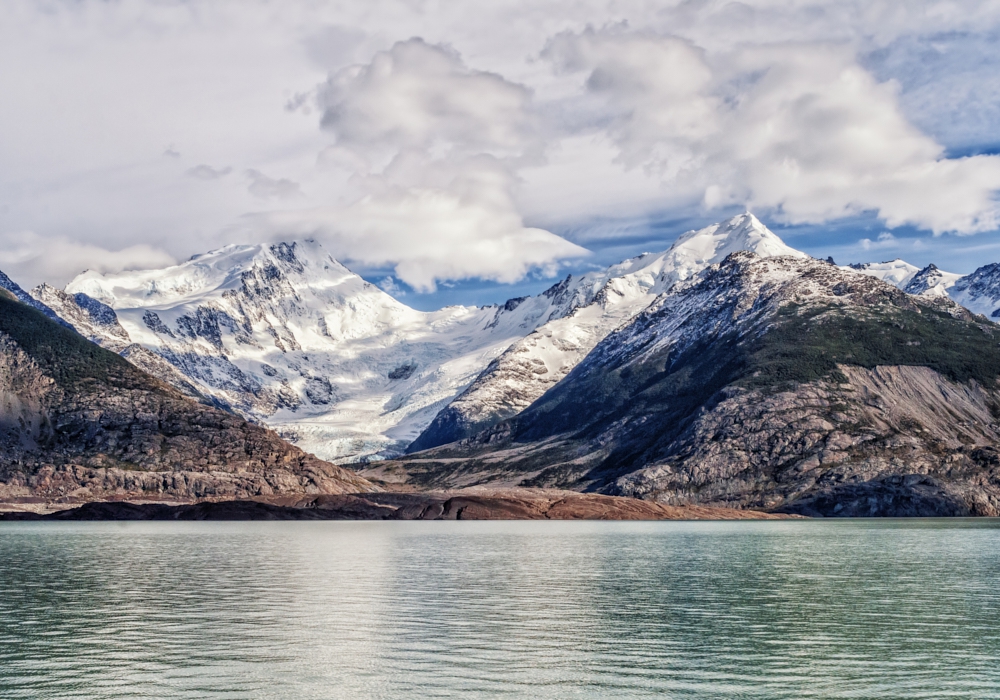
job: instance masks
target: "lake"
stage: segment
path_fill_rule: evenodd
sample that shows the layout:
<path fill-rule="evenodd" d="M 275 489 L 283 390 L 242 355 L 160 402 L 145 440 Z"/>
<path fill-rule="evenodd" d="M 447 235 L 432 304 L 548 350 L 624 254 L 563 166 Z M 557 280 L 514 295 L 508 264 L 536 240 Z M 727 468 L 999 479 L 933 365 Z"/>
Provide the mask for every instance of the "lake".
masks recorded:
<path fill-rule="evenodd" d="M 0 698 L 12 698 L 595 698 L 1000 698 L 1000 522 L 993 520 L 856 521 L 690 522 L 486 522 L 0 523 Z"/>

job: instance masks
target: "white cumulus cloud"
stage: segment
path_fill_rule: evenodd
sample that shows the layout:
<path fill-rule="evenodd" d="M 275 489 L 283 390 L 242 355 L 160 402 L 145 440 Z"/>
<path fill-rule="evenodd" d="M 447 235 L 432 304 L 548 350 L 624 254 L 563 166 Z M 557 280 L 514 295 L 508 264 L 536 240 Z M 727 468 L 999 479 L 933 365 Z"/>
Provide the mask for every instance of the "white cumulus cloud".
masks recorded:
<path fill-rule="evenodd" d="M 820 222 L 874 209 L 891 227 L 909 223 L 938 232 L 970 233 L 995 229 L 999 225 L 995 193 L 1000 187 L 1000 158 L 993 156 L 946 159 L 943 147 L 911 125 L 900 110 L 897 84 L 878 81 L 860 65 L 851 46 L 825 43 L 785 43 L 737 48 L 725 53 L 708 54 L 688 41 L 615 27 L 554 36 L 543 53 L 559 71 L 583 74 L 582 90 L 594 98 L 604 98 L 593 107 L 593 128 L 606 134 L 618 150 L 620 162 L 629 167 L 643 166 L 675 188 L 701 194 L 707 207 L 738 204 L 771 211 L 791 223 Z"/>
<path fill-rule="evenodd" d="M 432 291 L 439 281 L 479 277 L 500 282 L 516 282 L 534 268 L 552 269 L 562 259 L 587 254 L 586 250 L 550 232 L 525 225 L 512 194 L 518 165 L 541 160 L 542 148 L 529 90 L 492 73 L 474 70 L 453 49 L 411 38 L 375 55 L 369 63 L 344 69 L 332 76 L 318 91 L 322 127 L 335 135 L 336 143 L 322 153 L 321 162 L 353 173 L 359 191 L 355 199 L 343 205 L 261 215 L 254 220 L 275 236 L 316 235 L 340 257 L 372 265 L 394 265 L 396 276 L 418 291 Z"/>

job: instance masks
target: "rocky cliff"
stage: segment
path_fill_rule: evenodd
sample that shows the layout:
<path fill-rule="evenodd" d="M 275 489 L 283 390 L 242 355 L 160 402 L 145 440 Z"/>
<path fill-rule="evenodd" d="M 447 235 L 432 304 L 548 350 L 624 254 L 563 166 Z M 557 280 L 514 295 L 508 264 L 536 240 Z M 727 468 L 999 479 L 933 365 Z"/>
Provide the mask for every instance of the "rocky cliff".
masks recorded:
<path fill-rule="evenodd" d="M 281 440 L 277 435 L 230 413 L 197 402 L 142 371 L 119 355 L 100 347 L 5 293 L 0 294 L 0 497 L 87 498 L 160 495 L 174 498 L 243 497 L 286 492 L 313 493 L 344 493 L 373 490 L 373 486 L 355 474 L 322 461 Z"/>

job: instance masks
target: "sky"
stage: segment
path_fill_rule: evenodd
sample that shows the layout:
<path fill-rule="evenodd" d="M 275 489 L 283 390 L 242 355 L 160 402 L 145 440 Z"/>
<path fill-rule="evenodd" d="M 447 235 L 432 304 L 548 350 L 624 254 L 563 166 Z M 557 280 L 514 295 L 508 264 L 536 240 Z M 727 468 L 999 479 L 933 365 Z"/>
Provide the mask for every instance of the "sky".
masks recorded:
<path fill-rule="evenodd" d="M 346 264 L 415 308 L 434 308 L 451 303 L 488 303 L 539 291 L 568 273 L 601 267 L 641 252 L 663 250 L 681 233 L 750 210 L 795 248 L 841 263 L 901 258 L 961 273 L 1000 259 L 1000 1 L 762 0 L 748 3 L 702 0 L 490 0 L 486 2 L 263 0 L 4 0 L 0 13 L 0 268 L 27 288 L 44 281 L 61 287 L 85 268 L 105 272 L 162 267 L 226 244 L 316 238 Z"/>

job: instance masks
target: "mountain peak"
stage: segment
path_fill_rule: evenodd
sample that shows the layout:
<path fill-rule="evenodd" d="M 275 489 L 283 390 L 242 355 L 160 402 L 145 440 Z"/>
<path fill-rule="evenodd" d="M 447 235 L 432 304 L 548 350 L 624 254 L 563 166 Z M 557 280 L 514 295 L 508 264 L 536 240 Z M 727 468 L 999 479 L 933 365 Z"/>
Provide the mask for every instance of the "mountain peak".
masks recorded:
<path fill-rule="evenodd" d="M 365 286 L 363 280 L 332 257 L 314 239 L 251 245 L 231 244 L 193 257 L 186 261 L 166 268 L 103 274 L 95 271 L 82 272 L 65 287 L 70 294 L 82 293 L 116 308 L 167 305 L 200 301 L 206 297 L 243 287 L 246 273 L 256 269 L 270 279 L 293 278 L 298 285 L 326 288 L 345 284 L 351 288 Z"/>
<path fill-rule="evenodd" d="M 701 229 L 690 231 L 680 236 L 666 254 L 679 279 L 686 279 L 709 265 L 719 263 L 730 254 L 739 251 L 749 251 L 764 257 L 789 256 L 808 259 L 808 255 L 787 245 L 752 214 L 748 212 Z"/>

